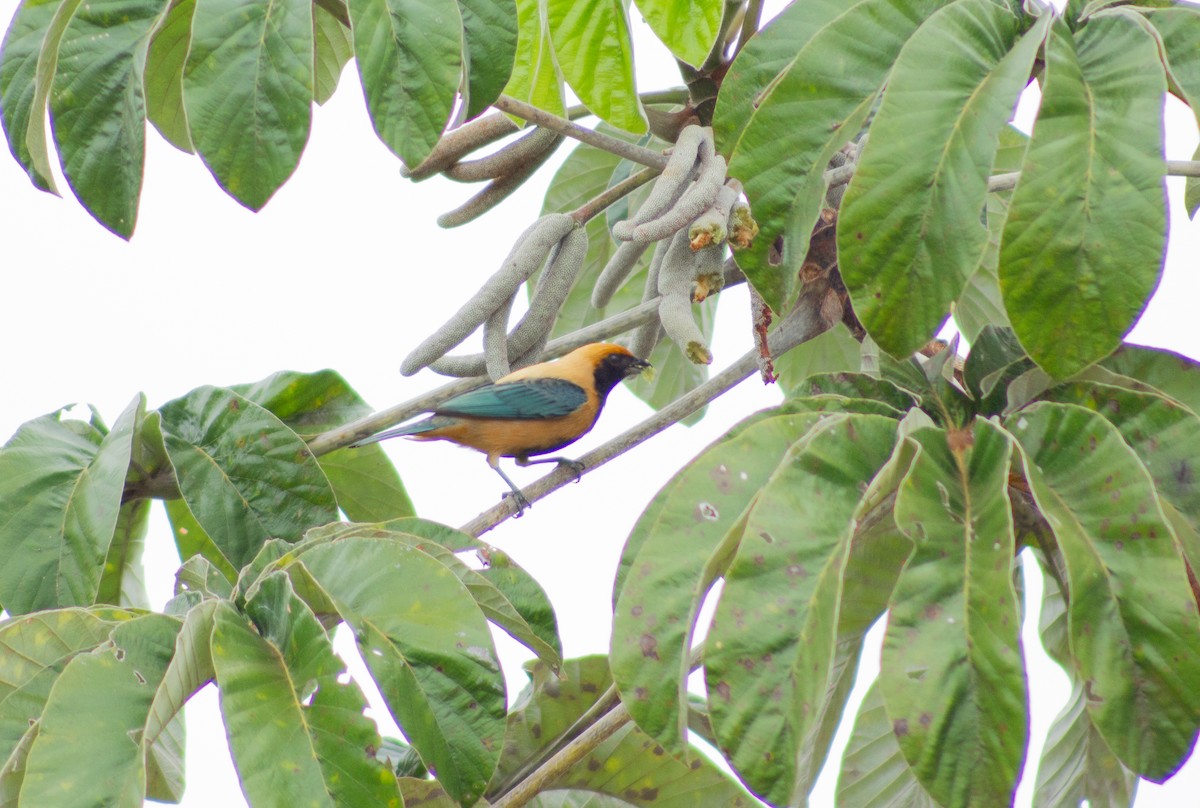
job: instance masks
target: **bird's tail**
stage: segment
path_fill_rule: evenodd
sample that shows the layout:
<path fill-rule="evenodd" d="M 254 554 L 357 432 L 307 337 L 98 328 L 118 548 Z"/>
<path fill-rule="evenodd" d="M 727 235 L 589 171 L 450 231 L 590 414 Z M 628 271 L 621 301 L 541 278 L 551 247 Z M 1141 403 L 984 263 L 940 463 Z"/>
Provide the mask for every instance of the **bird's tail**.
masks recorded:
<path fill-rule="evenodd" d="M 446 424 L 444 419 L 435 416 L 416 422 L 396 427 L 363 439 L 352 444 L 352 448 L 364 446 L 394 437 L 417 435 L 434 430 Z"/>

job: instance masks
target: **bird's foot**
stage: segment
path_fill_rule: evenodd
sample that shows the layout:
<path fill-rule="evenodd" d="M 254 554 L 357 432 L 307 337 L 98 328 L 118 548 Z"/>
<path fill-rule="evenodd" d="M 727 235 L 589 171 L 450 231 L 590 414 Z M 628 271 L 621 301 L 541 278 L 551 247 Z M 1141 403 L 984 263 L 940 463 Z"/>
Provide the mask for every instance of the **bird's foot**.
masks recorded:
<path fill-rule="evenodd" d="M 578 460 L 574 460 L 566 458 L 559 458 L 558 463 L 560 468 L 564 467 L 570 469 L 575 475 L 575 483 L 581 482 L 582 475 L 586 467 L 585 464 Z"/>
<path fill-rule="evenodd" d="M 525 510 L 533 507 L 526 497 L 518 490 L 511 491 L 502 493 L 502 500 L 506 500 L 510 498 L 514 499 L 518 508 L 517 512 L 513 516 L 513 518 L 520 518 L 523 514 Z"/>

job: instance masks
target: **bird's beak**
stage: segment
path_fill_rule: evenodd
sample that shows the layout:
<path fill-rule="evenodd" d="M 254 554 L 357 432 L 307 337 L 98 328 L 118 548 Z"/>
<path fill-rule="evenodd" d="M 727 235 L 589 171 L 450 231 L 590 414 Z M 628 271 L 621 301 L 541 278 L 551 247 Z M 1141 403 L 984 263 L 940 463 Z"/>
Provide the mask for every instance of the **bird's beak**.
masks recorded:
<path fill-rule="evenodd" d="M 647 361 L 638 359 L 629 365 L 625 373 L 626 377 L 633 377 L 648 372 L 652 372 L 652 365 Z"/>

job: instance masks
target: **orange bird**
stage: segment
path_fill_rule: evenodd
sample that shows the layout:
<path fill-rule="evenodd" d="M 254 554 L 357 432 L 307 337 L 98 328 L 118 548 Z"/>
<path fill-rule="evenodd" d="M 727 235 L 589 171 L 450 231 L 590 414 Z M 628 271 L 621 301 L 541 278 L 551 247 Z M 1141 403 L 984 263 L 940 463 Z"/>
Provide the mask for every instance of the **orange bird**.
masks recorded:
<path fill-rule="evenodd" d="M 488 463 L 509 485 L 521 510 L 530 505 L 522 493 L 499 466 L 499 457 L 513 457 L 520 466 L 551 462 L 575 465 L 574 461 L 561 457 L 532 460 L 528 458 L 553 452 L 571 444 L 592 429 L 610 391 L 623 380 L 650 367 L 649 363 L 636 357 L 622 346 L 608 343 L 593 343 L 579 348 L 557 360 L 528 366 L 513 372 L 492 383 L 450 399 L 437 406 L 428 418 L 379 433 L 353 445 L 361 446 L 400 435 L 419 440 L 446 440 L 486 453 Z"/>

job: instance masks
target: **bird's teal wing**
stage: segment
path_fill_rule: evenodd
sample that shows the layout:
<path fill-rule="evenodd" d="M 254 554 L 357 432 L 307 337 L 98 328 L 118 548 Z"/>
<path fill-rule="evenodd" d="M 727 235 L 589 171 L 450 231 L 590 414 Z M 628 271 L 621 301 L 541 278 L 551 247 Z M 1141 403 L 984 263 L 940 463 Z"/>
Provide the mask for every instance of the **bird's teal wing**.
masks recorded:
<path fill-rule="evenodd" d="M 437 414 L 519 420 L 548 419 L 569 415 L 583 405 L 587 399 L 585 391 L 580 386 L 566 380 L 549 378 L 534 378 L 486 386 L 450 399 L 434 409 Z"/>

